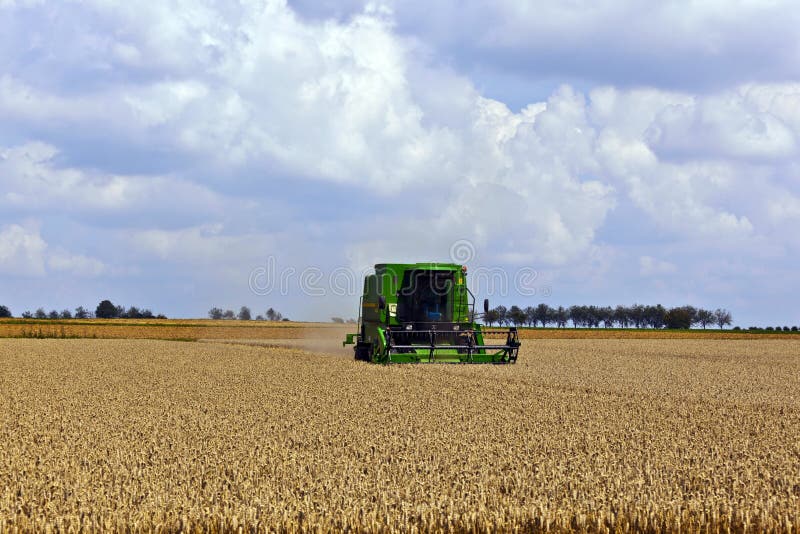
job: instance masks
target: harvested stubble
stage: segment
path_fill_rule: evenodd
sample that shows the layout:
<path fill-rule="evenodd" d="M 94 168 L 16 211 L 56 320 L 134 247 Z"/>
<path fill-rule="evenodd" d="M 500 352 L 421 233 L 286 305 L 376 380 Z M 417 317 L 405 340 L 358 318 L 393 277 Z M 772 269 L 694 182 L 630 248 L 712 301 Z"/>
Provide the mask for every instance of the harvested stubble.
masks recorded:
<path fill-rule="evenodd" d="M 343 358 L 288 349 L 153 341 L 12 339 L 0 343 L 0 531 L 79 530 L 320 530 L 537 530 L 797 530 L 800 513 L 800 343 L 789 341 L 587 340 L 546 340 L 526 344 L 517 366 L 374 366 Z"/>

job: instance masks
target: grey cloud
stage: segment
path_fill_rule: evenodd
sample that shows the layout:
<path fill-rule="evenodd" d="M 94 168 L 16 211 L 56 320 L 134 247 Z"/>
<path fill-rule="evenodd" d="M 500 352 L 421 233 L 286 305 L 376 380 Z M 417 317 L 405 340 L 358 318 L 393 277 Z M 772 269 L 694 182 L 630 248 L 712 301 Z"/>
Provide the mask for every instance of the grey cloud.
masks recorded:
<path fill-rule="evenodd" d="M 430 44 L 443 61 L 457 66 L 460 71 L 488 79 L 511 74 L 527 80 L 558 80 L 576 85 L 654 86 L 672 90 L 713 91 L 735 84 L 755 82 L 783 82 L 796 79 L 800 71 L 800 36 L 794 29 L 800 25 L 800 8 L 792 1 L 739 3 L 682 1 L 652 4 L 628 0 L 584 1 L 580 2 L 502 1 L 488 4 L 474 1 L 456 2 L 451 0 L 435 3 L 415 1 L 387 2 L 394 11 L 399 31 Z M 352 2 L 337 6 L 300 1 L 291 4 L 308 17 L 346 19 L 367 2 Z M 514 95 L 513 89 L 497 88 L 500 96 Z"/>

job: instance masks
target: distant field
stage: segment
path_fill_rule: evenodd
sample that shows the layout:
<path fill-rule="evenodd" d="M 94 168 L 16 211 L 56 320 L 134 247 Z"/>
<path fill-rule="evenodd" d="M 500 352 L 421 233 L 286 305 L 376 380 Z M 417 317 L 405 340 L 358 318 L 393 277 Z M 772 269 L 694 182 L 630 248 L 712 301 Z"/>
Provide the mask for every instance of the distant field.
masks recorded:
<path fill-rule="evenodd" d="M 800 516 L 800 341 L 790 337 L 781 340 L 637 339 L 543 339 L 524 344 L 518 364 L 505 366 L 411 365 L 390 367 L 354 362 L 349 356 L 274 347 L 148 340 L 2 339 L 0 350 L 0 532 L 91 531 L 387 531 L 680 531 L 798 531 Z"/>
<path fill-rule="evenodd" d="M 164 339 L 187 340 L 212 339 L 285 339 L 343 337 L 345 332 L 355 331 L 357 326 L 326 323 L 206 320 L 202 319 L 134 320 L 122 319 L 48 320 L 1 319 L 0 324 L 0 337 L 63 337 L 119 339 Z M 755 333 L 717 329 L 681 331 L 642 329 L 626 329 L 520 328 L 520 338 L 525 339 L 653 339 L 677 338 L 698 339 L 783 339 L 794 336 L 800 337 L 797 332 L 763 332 Z"/>
<path fill-rule="evenodd" d="M 565 328 L 561 329 L 553 328 L 525 328 L 520 331 L 520 338 L 525 339 L 697 339 L 728 339 L 732 340 L 753 339 L 800 339 L 798 332 L 777 332 L 761 331 L 757 332 L 709 329 L 675 330 L 603 328 L 583 329 Z"/>
<path fill-rule="evenodd" d="M 210 339 L 289 339 L 325 336 L 327 332 L 335 330 L 348 331 L 348 326 L 329 323 L 270 322 L 260 321 L 170 320 L 129 320 L 125 319 L 109 320 L 100 319 L 80 320 L 0 320 L 0 337 L 51 337 L 123 339 L 170 339 L 187 340 Z"/>

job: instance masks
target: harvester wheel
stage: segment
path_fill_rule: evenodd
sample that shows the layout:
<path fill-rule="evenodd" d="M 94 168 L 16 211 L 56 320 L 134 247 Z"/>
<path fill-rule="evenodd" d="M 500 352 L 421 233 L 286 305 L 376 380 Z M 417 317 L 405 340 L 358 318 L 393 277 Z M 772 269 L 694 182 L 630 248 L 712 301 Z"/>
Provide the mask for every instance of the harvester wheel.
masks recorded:
<path fill-rule="evenodd" d="M 355 358 L 356 361 L 364 361 L 368 362 L 371 361 L 371 355 L 372 349 L 371 345 L 359 345 L 354 348 Z"/>

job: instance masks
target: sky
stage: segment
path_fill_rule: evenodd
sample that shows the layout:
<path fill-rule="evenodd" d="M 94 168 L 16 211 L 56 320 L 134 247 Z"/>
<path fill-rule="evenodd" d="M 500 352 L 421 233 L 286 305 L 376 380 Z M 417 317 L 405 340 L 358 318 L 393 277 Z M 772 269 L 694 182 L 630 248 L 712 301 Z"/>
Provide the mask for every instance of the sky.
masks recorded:
<path fill-rule="evenodd" d="M 377 262 L 456 261 L 468 265 L 472 290 L 495 305 L 654 304 L 729 308 L 737 325 L 800 325 L 800 234 L 800 5 L 790 0 L 636 2 L 632 0 L 510 1 L 238 1 L 168 0 L 156 2 L 0 0 L 0 299 L 16 316 L 26 310 L 94 307 L 102 298 L 176 317 L 203 317 L 211 307 L 274 309 L 295 320 L 355 317 L 363 275 Z"/>

